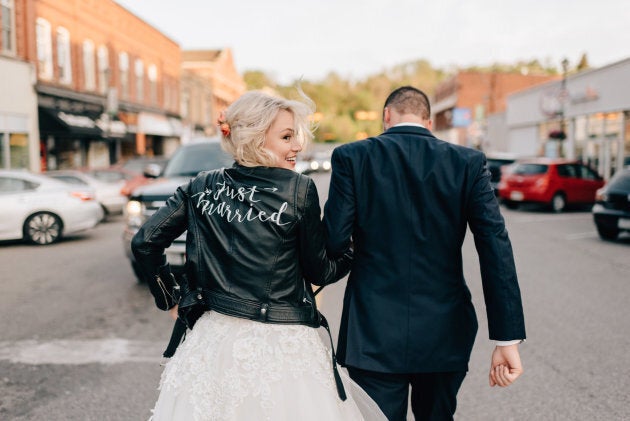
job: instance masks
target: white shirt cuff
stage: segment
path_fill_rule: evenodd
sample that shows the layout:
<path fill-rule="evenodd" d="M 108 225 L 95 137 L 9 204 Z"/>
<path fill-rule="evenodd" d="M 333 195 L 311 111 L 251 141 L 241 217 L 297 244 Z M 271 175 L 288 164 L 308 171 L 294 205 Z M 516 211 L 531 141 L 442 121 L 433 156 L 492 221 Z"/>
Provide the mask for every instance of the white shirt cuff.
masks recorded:
<path fill-rule="evenodd" d="M 497 347 L 498 346 L 508 346 L 516 344 L 519 344 L 525 341 L 520 339 L 519 340 L 501 341 L 495 341 Z"/>

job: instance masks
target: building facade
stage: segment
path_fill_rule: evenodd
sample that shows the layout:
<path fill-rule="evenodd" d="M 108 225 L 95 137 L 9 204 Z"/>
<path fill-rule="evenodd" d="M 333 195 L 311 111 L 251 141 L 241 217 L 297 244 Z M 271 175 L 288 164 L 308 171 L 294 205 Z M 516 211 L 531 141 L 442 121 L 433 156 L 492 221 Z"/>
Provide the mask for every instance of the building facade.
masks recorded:
<path fill-rule="evenodd" d="M 185 132 L 191 137 L 202 135 L 217 135 L 216 121 L 220 113 L 246 91 L 246 85 L 242 77 L 238 72 L 235 66 L 231 49 L 227 48 L 219 50 L 186 50 L 182 52 L 182 117 L 185 122 Z"/>
<path fill-rule="evenodd" d="M 181 122 L 179 116 L 179 75 L 181 63 L 181 52 L 178 44 L 112 0 L 25 0 L 29 11 L 26 21 L 26 59 L 35 65 L 39 126 L 43 169 L 53 169 L 106 166 L 120 159 L 137 155 L 166 155 L 178 145 L 181 132 Z"/>
<path fill-rule="evenodd" d="M 600 68 L 588 70 L 569 76 L 565 79 L 551 82 L 510 95 L 507 100 L 506 123 L 508 130 L 508 147 L 510 151 L 523 156 L 560 156 L 584 161 L 597 169 L 604 178 L 609 178 L 612 173 L 622 167 L 630 155 L 630 58 Z"/>
<path fill-rule="evenodd" d="M 506 107 L 506 99 L 509 94 L 559 77 L 546 75 L 531 75 L 516 73 L 488 72 L 476 71 L 461 71 L 437 86 L 434 97 L 432 110 L 433 118 L 433 129 L 437 136 L 452 143 L 473 147 L 487 151 L 501 150 L 502 139 L 499 131 L 488 131 L 488 116 L 505 111 Z"/>
<path fill-rule="evenodd" d="M 37 115 L 37 96 L 34 88 L 35 82 L 35 67 L 26 61 L 26 46 L 23 41 L 25 37 L 27 16 L 26 2 L 22 0 L 0 0 L 0 169 L 28 169 L 32 171 L 39 171 L 40 167 Z"/>

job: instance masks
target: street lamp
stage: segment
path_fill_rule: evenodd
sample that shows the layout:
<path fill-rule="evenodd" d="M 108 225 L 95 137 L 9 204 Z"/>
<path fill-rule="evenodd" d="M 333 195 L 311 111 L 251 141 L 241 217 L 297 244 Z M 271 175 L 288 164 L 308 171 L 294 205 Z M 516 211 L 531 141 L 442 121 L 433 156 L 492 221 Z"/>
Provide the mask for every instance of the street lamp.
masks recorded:
<path fill-rule="evenodd" d="M 562 73 L 561 92 L 560 90 L 561 106 L 560 114 L 561 120 L 561 132 L 564 136 L 566 138 L 565 108 L 565 105 L 568 94 L 566 87 L 568 66 L 569 66 L 569 62 L 567 58 L 564 58 L 561 62 L 563 74 Z"/>

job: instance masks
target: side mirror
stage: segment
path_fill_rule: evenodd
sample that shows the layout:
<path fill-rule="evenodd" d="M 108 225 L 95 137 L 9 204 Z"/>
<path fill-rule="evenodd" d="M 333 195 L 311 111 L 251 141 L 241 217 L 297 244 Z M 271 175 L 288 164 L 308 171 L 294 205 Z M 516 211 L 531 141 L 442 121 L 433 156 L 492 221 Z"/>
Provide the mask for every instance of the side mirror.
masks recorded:
<path fill-rule="evenodd" d="M 144 168 L 143 173 L 143 175 L 148 178 L 158 178 L 162 172 L 161 167 L 157 164 L 149 164 Z"/>

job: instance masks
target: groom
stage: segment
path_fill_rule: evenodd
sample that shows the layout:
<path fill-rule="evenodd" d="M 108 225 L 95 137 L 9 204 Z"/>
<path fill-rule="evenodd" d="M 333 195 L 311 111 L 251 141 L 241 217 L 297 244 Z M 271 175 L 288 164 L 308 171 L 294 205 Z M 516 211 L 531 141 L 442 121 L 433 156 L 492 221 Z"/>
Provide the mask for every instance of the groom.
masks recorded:
<path fill-rule="evenodd" d="M 432 136 L 429 99 L 421 90 L 407 86 L 394 90 L 385 102 L 383 113 L 384 134 L 334 149 L 329 196 L 325 209 L 329 253 L 341 253 L 353 241 L 355 257 L 345 292 L 338 344 L 338 359 L 348 370 L 350 375 L 379 405 L 389 420 L 406 420 L 410 386 L 412 410 L 417 420 L 452 420 L 456 407 L 456 396 L 468 369 L 468 363 L 477 330 L 477 322 L 469 291 L 464 280 L 461 249 L 467 227 L 472 231 L 480 263 L 490 338 L 497 341 L 491 360 L 490 385 L 508 386 L 523 372 L 517 346 L 525 337 L 524 317 L 511 245 L 492 187 L 484 155 L 478 151 L 442 141 Z"/>

